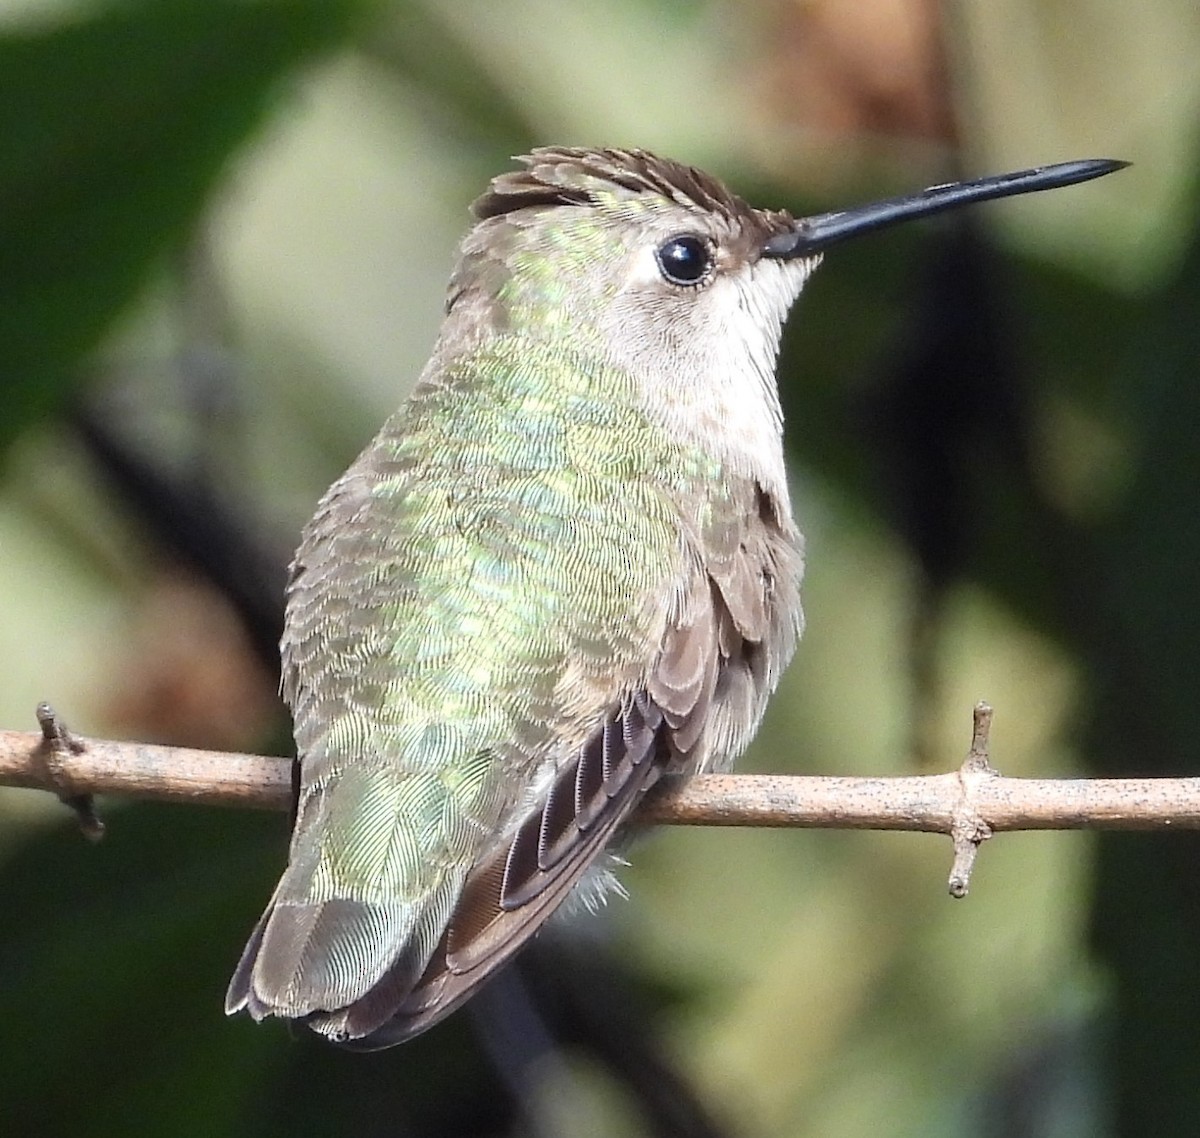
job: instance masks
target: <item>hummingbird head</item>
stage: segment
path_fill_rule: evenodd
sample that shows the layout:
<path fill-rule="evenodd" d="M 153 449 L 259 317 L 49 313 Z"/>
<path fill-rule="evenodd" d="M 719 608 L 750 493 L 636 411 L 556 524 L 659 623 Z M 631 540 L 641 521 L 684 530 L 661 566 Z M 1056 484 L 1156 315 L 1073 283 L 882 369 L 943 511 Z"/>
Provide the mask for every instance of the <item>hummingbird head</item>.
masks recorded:
<path fill-rule="evenodd" d="M 499 322 L 519 324 L 522 334 L 568 332 L 576 341 L 591 335 L 635 374 L 647 369 L 661 377 L 664 364 L 710 350 L 713 339 L 776 341 L 786 311 L 819 257 L 764 258 L 770 239 L 784 239 L 796 224 L 787 213 L 754 209 L 716 179 L 696 169 L 640 150 L 542 148 L 521 159 L 526 168 L 496 177 L 472 208 L 479 223 L 465 241 L 460 277 L 481 281 L 497 302 Z"/>
<path fill-rule="evenodd" d="M 518 310 L 552 326 L 572 310 L 571 328 L 579 328 L 573 317 L 585 316 L 585 328 L 614 308 L 621 311 L 625 339 L 653 330 L 665 309 L 678 315 L 720 308 L 711 299 L 743 287 L 764 262 L 787 275 L 792 300 L 825 248 L 859 234 L 975 202 L 1083 182 L 1125 167 L 1128 163 L 1106 159 L 1075 161 L 969 181 L 941 184 L 912 194 L 798 219 L 787 212 L 755 209 L 713 177 L 693 167 L 639 150 L 544 147 L 518 159 L 525 168 L 495 177 L 471 209 L 478 222 L 465 241 L 448 302 L 449 310 L 473 287 L 483 286 L 501 305 L 500 321 Z M 630 309 L 630 301 L 648 304 L 645 321 Z"/>
<path fill-rule="evenodd" d="M 640 150 L 541 148 L 521 160 L 525 168 L 496 177 L 472 208 L 478 223 L 466 237 L 450 289 L 442 352 L 496 337 L 537 338 L 601 364 L 614 383 L 613 398 L 631 402 L 674 433 L 783 491 L 780 411 L 774 380 L 774 365 L 785 315 L 820 256 L 767 256 L 768 242 L 790 234 L 796 222 L 786 213 L 754 209 L 716 179 L 693 168 Z"/>
<path fill-rule="evenodd" d="M 974 181 L 936 186 L 916 194 L 799 219 L 784 211 L 755 209 L 705 172 L 640 150 L 546 147 L 521 158 L 523 169 L 499 175 L 472 207 L 477 223 L 463 242 L 461 259 L 452 279 L 439 357 L 454 353 L 491 337 L 540 338 L 611 365 L 612 375 L 628 382 L 644 409 L 674 431 L 782 489 L 781 420 L 773 369 L 786 315 L 825 248 L 854 235 L 973 202 L 1084 181 L 1124 166 L 1109 160 L 1072 162 Z"/>

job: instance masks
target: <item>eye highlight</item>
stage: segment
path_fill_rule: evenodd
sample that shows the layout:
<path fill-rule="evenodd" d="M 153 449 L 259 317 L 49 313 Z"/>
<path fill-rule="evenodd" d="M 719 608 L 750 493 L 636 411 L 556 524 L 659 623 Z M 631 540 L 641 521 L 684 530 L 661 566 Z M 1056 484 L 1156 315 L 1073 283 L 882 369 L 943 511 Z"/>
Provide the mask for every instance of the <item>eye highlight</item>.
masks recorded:
<path fill-rule="evenodd" d="M 667 282 L 678 286 L 694 286 L 700 284 L 711 274 L 714 263 L 713 251 L 709 243 L 702 238 L 691 234 L 683 234 L 671 238 L 657 249 L 656 258 L 660 271 Z"/>

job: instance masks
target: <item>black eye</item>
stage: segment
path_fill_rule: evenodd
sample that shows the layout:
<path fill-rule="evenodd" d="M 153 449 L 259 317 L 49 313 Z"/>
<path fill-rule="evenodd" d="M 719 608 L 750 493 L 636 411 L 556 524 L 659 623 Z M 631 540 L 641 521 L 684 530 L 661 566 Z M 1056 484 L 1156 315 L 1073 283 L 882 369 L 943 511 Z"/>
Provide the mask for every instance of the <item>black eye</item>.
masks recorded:
<path fill-rule="evenodd" d="M 709 244 L 701 238 L 693 235 L 682 235 L 671 238 L 658 249 L 656 255 L 660 270 L 667 282 L 678 285 L 694 285 L 705 279 L 712 269 L 713 257 Z"/>

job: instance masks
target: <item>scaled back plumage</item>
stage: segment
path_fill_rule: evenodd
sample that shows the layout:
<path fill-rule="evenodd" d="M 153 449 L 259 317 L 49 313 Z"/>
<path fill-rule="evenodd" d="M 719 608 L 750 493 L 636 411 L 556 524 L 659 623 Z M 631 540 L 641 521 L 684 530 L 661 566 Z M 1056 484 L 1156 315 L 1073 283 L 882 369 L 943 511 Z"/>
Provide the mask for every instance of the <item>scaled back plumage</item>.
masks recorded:
<path fill-rule="evenodd" d="M 448 1013 L 519 949 L 568 895 L 661 775 L 729 765 L 749 742 L 800 632 L 801 539 L 790 518 L 772 367 L 783 317 L 811 264 L 756 263 L 764 240 L 791 224 L 788 216 L 755 210 L 705 173 L 640 151 L 542 148 L 493 182 L 475 206 L 437 347 L 413 396 L 323 499 L 293 562 L 283 643 L 284 690 L 295 719 L 302 783 L 288 867 L 230 983 L 227 1009 L 293 1018 L 350 1047 L 383 1047 L 410 1037 Z M 715 259 L 711 277 L 685 288 L 659 274 L 657 245 L 677 233 L 694 233 Z M 705 321 L 717 340 L 705 354 Z"/>

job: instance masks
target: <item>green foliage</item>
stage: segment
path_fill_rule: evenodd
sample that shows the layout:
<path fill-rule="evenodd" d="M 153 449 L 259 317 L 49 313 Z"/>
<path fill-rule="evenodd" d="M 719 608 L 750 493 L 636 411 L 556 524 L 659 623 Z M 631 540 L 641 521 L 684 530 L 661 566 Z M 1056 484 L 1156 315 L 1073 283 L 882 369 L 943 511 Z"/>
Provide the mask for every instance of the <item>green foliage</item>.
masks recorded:
<path fill-rule="evenodd" d="M 102 1135 L 236 1133 L 280 1039 L 268 1040 L 212 1015 L 213 996 L 223 989 L 250 894 L 268 895 L 284 824 L 264 825 L 263 817 L 184 808 L 138 807 L 113 812 L 106 841 L 91 849 L 67 828 L 31 840 L 5 866 L 6 932 L 0 944 L 5 1009 L 22 1028 L 4 1034 L 0 1055 L 6 1074 L 0 1117 L 5 1132 Z"/>
<path fill-rule="evenodd" d="M 365 5 L 353 0 L 159 0 L 148 4 L 122 3 L 84 11 L 64 25 L 0 35 L 0 277 L 5 291 L 0 310 L 0 372 L 4 377 L 5 412 L 0 421 L 0 447 L 63 401 L 78 378 L 78 363 L 143 287 L 149 274 L 191 231 L 238 148 L 261 125 L 294 70 L 343 44 Z"/>

